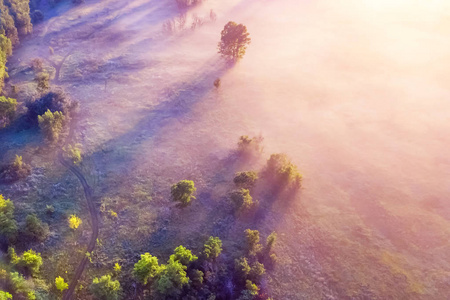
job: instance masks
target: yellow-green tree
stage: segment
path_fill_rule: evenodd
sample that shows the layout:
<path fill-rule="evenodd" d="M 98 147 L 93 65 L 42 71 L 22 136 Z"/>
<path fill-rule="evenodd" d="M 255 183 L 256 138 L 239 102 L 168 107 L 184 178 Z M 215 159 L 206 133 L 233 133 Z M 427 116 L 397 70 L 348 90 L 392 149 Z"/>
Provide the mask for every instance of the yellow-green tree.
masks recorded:
<path fill-rule="evenodd" d="M 55 285 L 58 290 L 62 292 L 63 291 L 67 289 L 68 289 L 68 282 L 67 284 L 61 276 L 60 276 L 56 278 L 55 279 Z"/>
<path fill-rule="evenodd" d="M 82 224 L 82 220 L 77 216 L 74 214 L 73 214 L 69 217 L 68 221 L 69 225 L 70 228 L 75 230 L 76 229 Z"/>
<path fill-rule="evenodd" d="M 59 136 L 63 128 L 65 117 L 62 112 L 56 111 L 53 113 L 48 109 L 42 116 L 38 116 L 38 120 L 39 126 L 44 134 L 47 140 L 51 142 L 56 142 L 59 138 Z"/>

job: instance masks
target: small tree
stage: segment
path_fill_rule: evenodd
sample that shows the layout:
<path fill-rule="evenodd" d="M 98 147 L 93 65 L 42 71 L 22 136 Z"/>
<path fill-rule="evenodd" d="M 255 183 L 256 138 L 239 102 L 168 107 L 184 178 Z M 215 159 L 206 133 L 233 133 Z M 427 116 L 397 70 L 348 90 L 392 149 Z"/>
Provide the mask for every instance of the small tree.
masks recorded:
<path fill-rule="evenodd" d="M 50 88 L 50 82 L 49 84 L 50 77 L 48 73 L 44 72 L 39 72 L 35 78 L 35 80 L 37 84 L 37 88 L 38 92 L 43 93 L 49 90 Z"/>
<path fill-rule="evenodd" d="M 92 283 L 90 289 L 93 295 L 97 298 L 101 300 L 117 300 L 119 297 L 119 293 L 121 288 L 118 280 L 112 280 L 111 275 L 105 275 L 99 278 L 94 278 Z"/>
<path fill-rule="evenodd" d="M 38 120 L 39 126 L 43 132 L 47 140 L 51 142 L 56 142 L 59 138 L 59 136 L 63 128 L 64 124 L 65 117 L 62 112 L 57 111 L 53 113 L 48 109 L 42 116 L 38 116 Z"/>
<path fill-rule="evenodd" d="M 191 199 L 196 199 L 193 195 L 196 190 L 195 185 L 194 187 L 194 182 L 189 180 L 182 180 L 177 183 L 173 185 L 172 184 L 171 191 L 172 200 L 175 201 L 179 202 L 184 206 L 188 205 L 190 203 Z"/>
<path fill-rule="evenodd" d="M 263 264 L 258 262 L 259 261 L 255 261 L 251 266 L 251 269 L 249 274 L 249 278 L 252 280 L 256 282 L 260 282 L 261 278 L 265 273 L 265 268 Z"/>
<path fill-rule="evenodd" d="M 257 173 L 253 171 L 247 171 L 243 172 L 240 172 L 236 173 L 234 178 L 233 181 L 237 187 L 249 189 L 253 188 L 255 184 L 258 177 Z"/>
<path fill-rule="evenodd" d="M 261 136 L 250 138 L 249 136 L 245 135 L 244 136 L 240 136 L 238 143 L 238 151 L 240 155 L 245 156 L 249 156 L 257 154 L 261 154 L 263 150 L 262 141 L 263 143 L 263 137 Z"/>
<path fill-rule="evenodd" d="M 173 298 L 178 299 L 182 291 L 183 287 L 189 283 L 189 279 L 186 272 L 187 267 L 178 261 L 174 260 L 172 256 L 171 256 L 167 264 L 168 265 L 161 266 L 163 270 L 157 282 L 156 283 L 156 287 L 159 293 L 170 299 Z"/>
<path fill-rule="evenodd" d="M 14 218 L 14 213 L 15 207 L 11 200 L 5 199 L 3 195 L 0 194 L 0 235 L 3 235 L 12 241 L 14 239 L 17 233 L 17 223 Z"/>
<path fill-rule="evenodd" d="M 153 256 L 148 253 L 144 253 L 146 254 L 141 254 L 141 259 L 134 265 L 133 274 L 138 281 L 144 285 L 148 283 L 149 279 L 152 279 L 159 275 L 161 271 L 161 267 L 159 266 L 157 257 Z"/>
<path fill-rule="evenodd" d="M 7 98 L 3 96 L 0 96 L 0 128 L 6 127 L 11 121 L 14 117 L 16 112 L 17 104 L 17 100 L 12 98 Z"/>
<path fill-rule="evenodd" d="M 191 250 L 188 249 L 181 245 L 174 250 L 174 254 L 171 255 L 170 258 L 176 261 L 178 261 L 182 264 L 186 266 L 190 263 L 198 259 L 198 257 L 197 256 L 192 254 Z"/>
<path fill-rule="evenodd" d="M 41 256 L 41 254 L 34 251 L 30 249 L 29 251 L 24 252 L 20 260 L 19 265 L 27 269 L 31 272 L 31 274 L 35 275 L 38 273 L 41 266 L 43 262 Z"/>
<path fill-rule="evenodd" d="M 42 242 L 42 241 L 46 240 L 49 233 L 49 229 L 48 224 L 42 222 L 35 214 L 31 214 L 26 217 L 25 233 L 30 239 L 35 240 Z"/>
<path fill-rule="evenodd" d="M 55 279 L 55 285 L 58 290 L 62 292 L 67 289 L 68 289 L 68 282 L 67 284 L 61 276 L 60 276 L 56 278 Z"/>
<path fill-rule="evenodd" d="M 12 295 L 9 293 L 4 291 L 0 291 L 0 300 L 7 300 L 12 299 Z"/>
<path fill-rule="evenodd" d="M 78 228 L 82 223 L 82 221 L 79 217 L 74 214 L 73 214 L 68 218 L 69 227 L 74 230 Z"/>
<path fill-rule="evenodd" d="M 79 164 L 82 160 L 81 144 L 70 145 L 70 143 L 67 147 L 63 148 L 64 152 L 66 158 L 70 159 L 74 164 Z"/>
<path fill-rule="evenodd" d="M 213 260 L 217 258 L 220 254 L 222 251 L 222 242 L 218 237 L 214 237 L 210 236 L 207 242 L 205 243 L 203 253 L 204 257 L 208 260 Z"/>
<path fill-rule="evenodd" d="M 230 21 L 225 26 L 221 33 L 221 40 L 218 45 L 219 53 L 224 57 L 226 57 L 235 61 L 241 59 L 245 54 L 247 46 L 250 44 L 251 40 L 249 37 L 246 26 Z"/>
<path fill-rule="evenodd" d="M 242 257 L 238 259 L 235 259 L 235 270 L 239 280 L 241 281 L 245 281 L 248 277 L 249 273 L 250 275 L 251 268 L 246 257 Z"/>
<path fill-rule="evenodd" d="M 242 211 L 250 209 L 255 203 L 252 198 L 250 194 L 248 189 L 241 188 L 232 192 L 231 191 L 230 197 L 231 201 L 233 204 L 236 210 L 240 210 Z"/>
<path fill-rule="evenodd" d="M 276 241 L 277 237 L 277 233 L 274 231 L 267 237 L 266 242 L 266 252 L 269 253 L 272 249 Z"/>
<path fill-rule="evenodd" d="M 11 164 L 4 167 L 0 169 L 0 179 L 5 182 L 12 182 L 25 178 L 31 174 L 31 166 L 23 162 L 23 160 L 22 156 L 16 155 L 14 160 Z"/>
<path fill-rule="evenodd" d="M 257 230 L 246 229 L 245 232 L 246 243 L 249 254 L 253 256 L 260 252 L 262 248 L 262 244 L 259 244 L 260 238 L 259 231 Z"/>

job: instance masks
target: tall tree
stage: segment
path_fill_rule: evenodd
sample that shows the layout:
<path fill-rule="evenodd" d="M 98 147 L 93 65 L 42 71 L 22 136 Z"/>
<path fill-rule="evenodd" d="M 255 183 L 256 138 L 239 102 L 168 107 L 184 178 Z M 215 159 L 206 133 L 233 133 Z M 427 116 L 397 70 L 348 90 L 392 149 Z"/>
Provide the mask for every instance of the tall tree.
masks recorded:
<path fill-rule="evenodd" d="M 251 40 L 249 37 L 246 26 L 230 21 L 224 27 L 221 33 L 221 40 L 218 45 L 219 53 L 223 56 L 231 59 L 235 61 L 241 59 L 245 55 L 246 49 Z"/>

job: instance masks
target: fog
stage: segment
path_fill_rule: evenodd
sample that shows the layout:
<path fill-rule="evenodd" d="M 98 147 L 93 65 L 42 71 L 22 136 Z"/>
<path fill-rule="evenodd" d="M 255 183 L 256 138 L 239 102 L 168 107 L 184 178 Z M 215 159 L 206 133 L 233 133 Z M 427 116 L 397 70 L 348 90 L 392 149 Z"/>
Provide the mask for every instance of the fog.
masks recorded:
<path fill-rule="evenodd" d="M 68 11 L 38 28 L 40 35 L 25 42 L 15 55 L 26 61 L 26 47 L 40 41 L 48 42 L 56 37 L 70 42 L 54 47 L 58 56 L 70 55 L 65 64 L 70 65 L 77 59 L 98 61 L 102 71 L 74 84 L 70 79 L 70 71 L 60 71 L 68 76 L 59 83 L 82 104 L 80 119 L 77 125 L 78 137 L 99 172 L 118 177 L 135 172 L 154 176 L 154 188 L 162 190 L 166 182 L 195 177 L 197 189 L 212 188 L 211 174 L 233 171 L 210 169 L 231 154 L 240 135 L 263 135 L 265 149 L 262 161 L 272 153 L 285 152 L 298 166 L 304 176 L 303 188 L 300 196 L 284 214 L 271 221 L 281 233 L 281 264 L 291 262 L 300 266 L 276 271 L 274 286 L 286 290 L 277 292 L 275 299 L 300 299 L 294 290 L 300 278 L 304 280 L 305 299 L 335 297 L 346 287 L 357 282 L 372 289 L 387 285 L 401 272 L 416 297 L 443 295 L 435 282 L 448 280 L 450 256 L 448 236 L 450 227 L 449 183 L 450 163 L 448 152 L 450 145 L 450 91 L 447 86 L 450 75 L 448 64 L 450 57 L 450 4 L 445 1 L 360 1 L 240 0 L 228 1 L 210 0 L 187 14 L 208 18 L 210 8 L 218 15 L 216 23 L 209 22 L 195 31 L 187 29 L 168 36 L 162 31 L 163 23 L 179 13 L 171 1 L 114 1 L 88 2 L 85 6 Z M 230 20 L 247 25 L 252 41 L 243 60 L 232 66 L 227 66 L 216 53 L 221 29 Z M 364 279 L 351 277 L 354 264 L 373 264 L 377 254 L 386 252 L 397 258 L 402 270 L 385 276 L 369 275 Z M 341 236 L 354 241 L 353 228 L 362 228 L 368 238 L 364 244 L 326 248 Z M 348 257 L 346 270 L 341 262 L 329 263 L 327 256 L 339 256 L 352 249 L 361 249 L 363 259 Z M 326 281 L 307 278 L 313 268 Z M 101 156 L 108 149 L 120 149 L 120 155 Z M 213 89 L 212 82 L 221 76 L 222 85 L 218 91 Z M 69 38 L 83 33 L 89 37 L 72 43 Z M 422 272 L 437 277 L 422 279 Z M 330 275 L 331 270 L 339 272 L 340 267 L 341 275 Z M 415 289 L 415 281 L 420 281 L 421 288 Z M 318 252 L 302 252 L 315 247 Z M 297 257 L 315 255 L 316 259 Z M 384 293 L 396 287 L 384 287 Z"/>

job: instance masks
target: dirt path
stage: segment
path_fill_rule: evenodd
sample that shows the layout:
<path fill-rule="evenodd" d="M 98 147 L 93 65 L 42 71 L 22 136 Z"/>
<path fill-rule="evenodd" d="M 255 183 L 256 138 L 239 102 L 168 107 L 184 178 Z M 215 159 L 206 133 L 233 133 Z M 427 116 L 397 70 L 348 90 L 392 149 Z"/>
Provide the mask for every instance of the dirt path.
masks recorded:
<path fill-rule="evenodd" d="M 59 153 L 58 157 L 61 164 L 68 168 L 71 172 L 75 174 L 80 181 L 83 187 L 89 210 L 91 218 L 92 233 L 90 241 L 86 251 L 91 253 L 95 247 L 99 229 L 99 225 L 97 213 L 95 207 L 93 200 L 93 194 L 92 189 L 87 182 L 84 176 L 78 168 L 64 160 L 62 153 Z M 82 274 L 88 262 L 88 257 L 85 256 L 81 261 L 77 268 L 75 273 L 73 277 L 70 281 L 69 288 L 65 293 L 62 299 L 67 300 L 71 299 L 74 291 L 77 285 L 78 281 Z"/>

